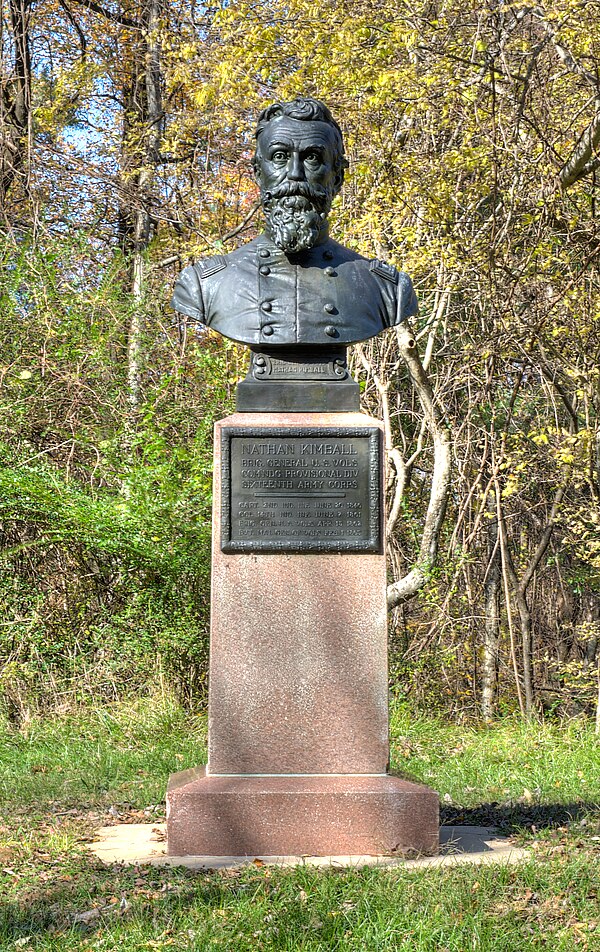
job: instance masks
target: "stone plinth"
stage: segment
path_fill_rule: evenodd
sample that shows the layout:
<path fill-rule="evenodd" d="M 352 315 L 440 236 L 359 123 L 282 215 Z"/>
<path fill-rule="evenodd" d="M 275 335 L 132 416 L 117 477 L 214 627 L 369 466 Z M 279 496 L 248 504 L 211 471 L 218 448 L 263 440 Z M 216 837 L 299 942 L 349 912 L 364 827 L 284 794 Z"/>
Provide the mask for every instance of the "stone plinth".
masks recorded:
<path fill-rule="evenodd" d="M 212 854 L 217 855 L 327 855 L 431 854 L 437 852 L 439 817 L 437 794 L 424 786 L 392 776 L 334 776 L 216 777 L 206 775 L 202 767 L 171 775 L 167 797 L 168 852 L 172 855 Z"/>
<path fill-rule="evenodd" d="M 438 797 L 426 788 L 388 775 L 388 711 L 386 565 L 383 542 L 377 546 L 365 536 L 365 551 L 294 551 L 222 551 L 222 528 L 231 524 L 233 514 L 227 512 L 231 473 L 222 470 L 222 443 L 231 433 L 240 434 L 291 428 L 330 434 L 324 438 L 335 443 L 335 432 L 356 432 L 372 448 L 382 425 L 367 416 L 347 413 L 240 413 L 219 422 L 215 430 L 208 767 L 172 775 L 167 794 L 168 853 L 172 855 L 352 854 L 406 852 L 435 853 L 438 840 Z M 383 537 L 380 476 L 371 472 L 369 509 Z M 277 507 L 266 492 L 258 492 L 254 519 L 259 526 L 261 506 Z M 309 519 L 304 526 L 338 525 L 330 520 Z M 320 488 L 349 485 L 334 479 Z M 261 475 L 270 475 L 259 460 Z"/>

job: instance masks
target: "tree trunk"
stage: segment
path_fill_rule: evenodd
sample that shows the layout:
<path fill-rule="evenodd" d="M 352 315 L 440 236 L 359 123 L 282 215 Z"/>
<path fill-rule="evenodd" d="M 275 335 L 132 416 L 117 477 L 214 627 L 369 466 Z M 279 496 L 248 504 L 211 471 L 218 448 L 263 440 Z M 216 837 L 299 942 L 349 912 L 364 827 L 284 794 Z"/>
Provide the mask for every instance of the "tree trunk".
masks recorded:
<path fill-rule="evenodd" d="M 600 656 L 599 654 L 597 664 L 597 684 L 598 688 L 597 697 L 596 715 L 595 726 L 595 733 L 600 736 Z"/>
<path fill-rule="evenodd" d="M 451 450 L 449 430 L 438 405 L 428 377 L 419 358 L 415 339 L 410 325 L 406 321 L 396 329 L 400 353 L 407 366 L 411 380 L 417 392 L 434 445 L 434 464 L 429 503 L 424 524 L 417 561 L 405 576 L 389 585 L 387 591 L 387 605 L 390 610 L 404 603 L 416 595 L 425 585 L 436 563 L 440 537 L 450 490 L 451 460 Z"/>
<path fill-rule="evenodd" d="M 9 14 L 14 50 L 14 66 L 12 74 L 9 79 L 2 78 L 0 88 L 0 205 L 6 217 L 11 206 L 7 201 L 8 194 L 18 177 L 22 178 L 26 189 L 26 173 L 28 162 L 31 114 L 30 16 L 31 12 L 31 0 L 9 0 Z"/>
<path fill-rule="evenodd" d="M 481 711 L 484 720 L 492 720 L 494 713 L 497 679 L 498 656 L 500 633 L 500 617 L 501 555 L 498 533 L 497 518 L 490 518 L 488 533 L 488 547 L 489 557 L 484 585 L 485 620 L 483 634 L 484 640 L 481 667 Z"/>
<path fill-rule="evenodd" d="M 125 151 L 132 144 L 134 155 L 124 155 L 124 169 L 133 162 L 136 166 L 135 183 L 131 207 L 121 210 L 122 235 L 131 265 L 131 292 L 135 303 L 128 333 L 127 400 L 127 431 L 129 440 L 136 426 L 141 402 L 141 380 L 143 357 L 143 339 L 147 293 L 147 250 L 153 234 L 152 203 L 152 191 L 160 148 L 162 121 L 159 22 L 162 0 L 147 0 L 142 11 L 142 37 L 136 58 L 130 99 L 137 113 L 132 120 L 126 117 L 124 129 Z"/>
<path fill-rule="evenodd" d="M 525 595 L 520 585 L 514 585 L 514 595 L 520 619 L 522 648 L 523 683 L 526 714 L 530 716 L 534 713 L 536 705 L 533 671 L 533 638 L 531 614 Z"/>

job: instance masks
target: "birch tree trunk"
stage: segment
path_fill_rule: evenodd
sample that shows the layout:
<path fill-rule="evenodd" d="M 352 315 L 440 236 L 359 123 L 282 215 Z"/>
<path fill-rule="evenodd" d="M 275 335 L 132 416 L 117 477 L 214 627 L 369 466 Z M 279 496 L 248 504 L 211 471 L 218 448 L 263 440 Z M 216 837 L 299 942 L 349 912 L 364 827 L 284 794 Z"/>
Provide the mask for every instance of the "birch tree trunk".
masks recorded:
<path fill-rule="evenodd" d="M 425 518 L 417 559 L 406 575 L 388 586 L 387 597 L 388 611 L 413 598 L 424 587 L 437 560 L 441 529 L 443 524 L 450 490 L 451 458 L 450 434 L 432 389 L 431 384 L 419 356 L 414 335 L 410 325 L 406 321 L 396 329 L 400 353 L 407 366 L 411 381 L 417 393 L 434 446 L 434 463 L 429 502 Z"/>

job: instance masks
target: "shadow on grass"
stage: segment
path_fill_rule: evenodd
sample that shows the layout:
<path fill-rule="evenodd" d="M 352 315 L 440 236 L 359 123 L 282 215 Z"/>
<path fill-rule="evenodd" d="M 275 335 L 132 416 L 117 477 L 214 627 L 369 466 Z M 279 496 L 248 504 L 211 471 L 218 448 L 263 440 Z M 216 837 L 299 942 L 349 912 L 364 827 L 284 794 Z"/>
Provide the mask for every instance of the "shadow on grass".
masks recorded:
<path fill-rule="evenodd" d="M 132 916 L 151 925 L 158 918 L 167 923 L 174 914 L 193 903 L 210 908 L 219 907 L 235 886 L 215 874 L 185 870 L 130 867 L 90 863 L 86 857 L 69 863 L 70 882 L 65 883 L 59 872 L 41 885 L 32 885 L 29 890 L 24 890 L 21 898 L 0 903 L 0 949 L 13 948 L 15 942 L 28 936 L 31 941 L 44 938 L 57 948 L 61 947 L 61 936 L 81 937 L 92 936 L 99 929 L 121 927 L 126 934 Z M 122 915 L 118 902 L 110 901 L 112 897 L 127 899 L 127 911 Z M 77 918 L 95 909 L 100 910 L 97 916 L 93 913 L 88 920 Z"/>
<path fill-rule="evenodd" d="M 338 905 L 348 897 L 344 882 L 337 886 L 334 897 L 316 892 L 310 901 L 301 886 L 311 889 L 306 880 L 321 878 L 322 872 L 313 870 L 287 871 L 274 882 L 269 871 L 253 867 L 234 874 L 169 868 L 108 866 L 92 863 L 86 857 L 70 864 L 72 881 L 67 884 L 59 880 L 59 871 L 41 887 L 32 886 L 28 894 L 0 905 L 0 950 L 23 947 L 59 952 L 84 948 L 163 948 L 162 938 L 170 936 L 164 943 L 177 949 L 198 950 L 217 946 L 249 952 L 267 948 L 288 949 L 299 948 L 337 949 L 348 924 L 345 915 L 329 919 L 321 912 L 322 922 L 315 923 L 316 909 L 325 903 Z M 86 921 L 77 921 L 77 916 L 95 908 L 101 909 L 100 914 Z M 110 899 L 121 897 L 128 901 L 124 913 Z M 351 909 L 360 905 L 360 892 L 357 886 Z M 315 934 L 316 929 L 318 933 L 315 944 L 305 945 L 304 940 Z M 352 878 L 360 877 L 362 871 L 347 871 Z M 355 928 L 361 927 L 360 914 L 357 910 Z M 335 870 L 336 880 L 342 878 L 342 870 Z"/>
<path fill-rule="evenodd" d="M 31 870 L 27 884 L 23 883 L 20 897 L 0 903 L 0 949 L 15 948 L 15 942 L 28 937 L 42 949 L 77 948 L 84 939 L 91 939 L 101 931 L 120 933 L 124 942 L 130 930 L 152 937 L 156 929 L 165 928 L 194 909 L 195 927 L 208 930 L 205 936 L 210 936 L 211 926 L 207 919 L 215 908 L 227 909 L 232 898 L 255 904 L 263 893 L 267 896 L 272 887 L 262 871 L 250 869 L 232 878 L 226 878 L 220 873 L 169 868 L 105 866 L 87 856 L 69 857 L 67 877 L 60 868 L 52 872 L 45 882 L 35 878 L 37 870 Z M 533 825 L 538 832 L 559 828 L 587 817 L 591 828 L 600 822 L 600 804 L 588 802 L 541 804 L 504 803 L 491 802 L 465 809 L 444 805 L 441 814 L 442 825 L 493 827 L 506 834 L 530 830 Z M 283 907 L 273 912 L 273 925 L 283 930 L 282 935 L 293 929 L 310 929 L 311 904 L 295 905 L 288 900 L 289 912 Z M 88 922 L 77 923 L 76 916 L 96 907 L 102 907 L 102 913 Z M 123 896 L 131 906 L 122 916 L 119 911 L 118 901 Z M 252 939 L 244 934 L 240 940 L 240 948 L 247 948 Z M 321 947 L 327 948 L 327 937 L 320 933 Z M 183 935 L 181 948 L 189 948 Z M 367 871 L 366 875 L 376 875 L 374 871 Z M 236 929 L 245 929 L 242 923 Z"/>
<path fill-rule="evenodd" d="M 583 802 L 540 804 L 490 802 L 481 804 L 471 808 L 464 808 L 442 805 L 440 812 L 440 824 L 449 826 L 458 825 L 488 827 L 493 827 L 503 833 L 514 833 L 525 829 L 529 831 L 533 825 L 537 831 L 554 829 L 582 819 L 600 810 L 600 803 Z"/>

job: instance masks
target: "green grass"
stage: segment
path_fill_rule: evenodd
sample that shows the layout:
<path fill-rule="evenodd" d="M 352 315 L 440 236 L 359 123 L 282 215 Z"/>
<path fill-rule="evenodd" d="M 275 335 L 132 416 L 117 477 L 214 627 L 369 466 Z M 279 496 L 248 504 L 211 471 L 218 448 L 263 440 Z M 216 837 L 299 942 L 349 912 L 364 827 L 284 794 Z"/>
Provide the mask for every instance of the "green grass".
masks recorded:
<path fill-rule="evenodd" d="M 591 722 L 584 718 L 558 722 L 525 722 L 517 718 L 507 718 L 488 728 L 459 726 L 433 719 L 413 719 L 401 708 L 393 708 L 391 718 L 391 760 L 393 769 L 406 770 L 416 779 L 436 788 L 443 801 L 469 808 L 477 808 L 483 803 L 497 802 L 507 805 L 518 799 L 526 803 L 559 804 L 600 801 L 600 739 L 594 735 Z"/>
<path fill-rule="evenodd" d="M 189 715 L 170 701 L 159 699 L 146 700 L 133 705 L 85 709 L 76 715 L 67 715 L 61 718 L 36 719 L 19 731 L 0 731 L 0 809 L 14 805 L 16 789 L 18 807 L 23 808 L 56 800 L 73 805 L 114 803 L 115 798 L 140 806 L 162 801 L 165 794 L 165 780 L 171 771 L 206 762 L 206 717 Z"/>
<path fill-rule="evenodd" d="M 447 819 L 457 822 L 496 822 L 531 847 L 531 859 L 515 867 L 455 867 L 446 869 L 280 870 L 254 866 L 241 871 L 207 873 L 149 868 L 105 867 L 87 853 L 84 845 L 94 828 L 113 821 L 115 808 L 124 820 L 155 822 L 161 818 L 168 773 L 204 761 L 206 739 L 205 718 L 190 716 L 166 701 L 146 702 L 32 722 L 20 731 L 0 730 L 0 949 L 81 950 L 405 950 L 409 952 L 504 952 L 600 950 L 600 748 L 589 724 L 582 721 L 538 725 L 506 720 L 491 728 L 460 727 L 429 718 L 412 719 L 401 707 L 392 711 L 392 766 L 437 788 L 442 796 Z"/>

